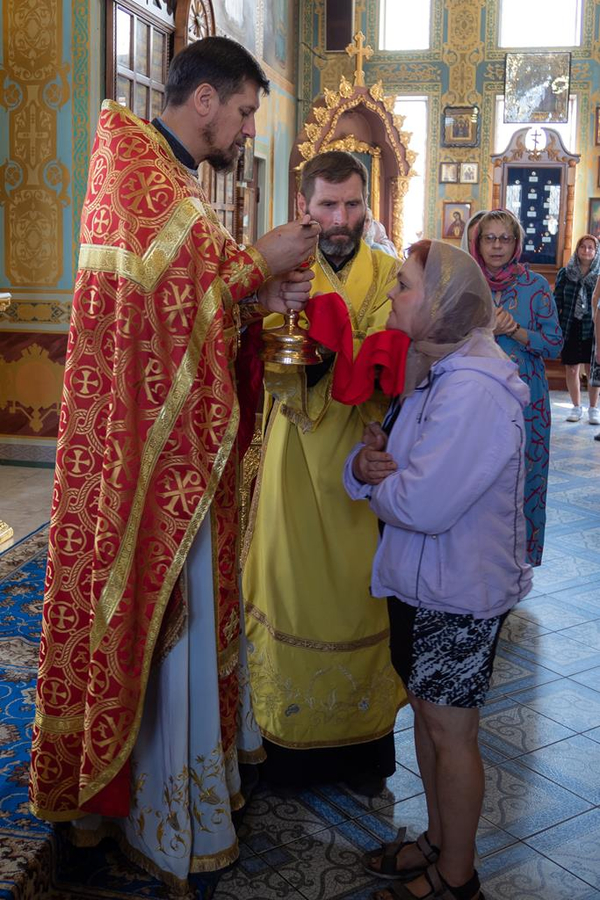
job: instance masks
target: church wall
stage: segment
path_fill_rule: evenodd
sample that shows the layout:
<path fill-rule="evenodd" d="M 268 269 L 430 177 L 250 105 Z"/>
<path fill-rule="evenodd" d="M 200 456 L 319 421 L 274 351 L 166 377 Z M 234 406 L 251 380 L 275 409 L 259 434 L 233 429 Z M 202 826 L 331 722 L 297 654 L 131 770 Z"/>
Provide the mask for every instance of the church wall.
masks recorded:
<path fill-rule="evenodd" d="M 355 30 L 362 30 L 375 53 L 364 65 L 366 85 L 373 84 L 381 79 L 386 94 L 427 96 L 429 103 L 428 150 L 426 185 L 425 236 L 441 238 L 443 201 L 472 202 L 472 211 L 490 206 L 492 195 L 492 170 L 489 157 L 493 151 L 493 124 L 495 96 L 504 92 L 504 59 L 506 50 L 497 48 L 499 0 L 433 0 L 431 50 L 414 52 L 378 51 L 378 2 L 374 0 L 355 0 Z M 587 230 L 588 203 L 589 197 L 600 196 L 598 173 L 600 147 L 594 144 L 595 112 L 600 103 L 600 67 L 597 2 L 585 0 L 582 45 L 572 52 L 571 92 L 578 95 L 578 148 L 570 148 L 581 155 L 575 188 L 574 239 Z M 351 81 L 355 64 L 345 53 L 326 53 L 325 48 L 325 0 L 304 0 L 301 8 L 300 27 L 301 53 L 299 84 L 301 103 L 299 129 L 307 117 L 313 100 L 327 88 L 336 90 L 343 74 Z M 444 148 L 440 147 L 442 112 L 445 106 L 477 106 L 480 112 L 479 145 L 474 148 Z M 438 183 L 439 163 L 445 160 L 478 162 L 480 169 L 480 183 L 476 185 Z M 405 3 L 410 16 L 410 3 Z"/>
<path fill-rule="evenodd" d="M 36 4 L 25 4 L 20 0 L 2 0 L 2 18 L 0 102 L 0 289 L 13 295 L 9 309 L 0 315 L 0 464 L 29 463 L 52 465 L 54 460 L 67 339 L 78 248 L 79 219 L 85 193 L 89 156 L 104 88 L 104 0 L 36 0 Z M 238 38 L 262 59 L 272 84 L 271 96 L 263 101 L 257 123 L 256 153 L 267 162 L 267 228 L 286 221 L 289 156 L 298 118 L 296 92 L 298 0 L 213 0 L 218 33 Z"/>
<path fill-rule="evenodd" d="M 101 0 L 36 0 L 36 4 L 25 4 L 17 0 L 3 0 L 2 21 L 0 104 L 0 236 L 2 247 L 0 262 L 0 290 L 12 293 L 11 306 L 0 317 L 0 463 L 19 460 L 51 463 L 54 455 L 78 238 L 80 213 L 85 192 L 91 136 L 94 130 L 101 80 Z"/>

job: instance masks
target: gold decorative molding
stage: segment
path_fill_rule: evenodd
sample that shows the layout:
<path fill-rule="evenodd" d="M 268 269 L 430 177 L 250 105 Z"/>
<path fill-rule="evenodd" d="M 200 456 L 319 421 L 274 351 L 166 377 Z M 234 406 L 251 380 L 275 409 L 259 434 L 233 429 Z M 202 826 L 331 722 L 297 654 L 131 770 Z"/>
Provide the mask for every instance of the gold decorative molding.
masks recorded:
<path fill-rule="evenodd" d="M 3 18 L 5 28 L 2 102 L 6 109 L 9 159 L 0 172 L 0 204 L 5 207 L 5 248 L 6 274 L 13 285 L 57 285 L 63 272 L 63 208 L 69 204 L 69 170 L 58 160 L 58 131 L 59 111 L 68 101 L 70 92 L 68 66 L 63 61 L 63 16 L 61 0 L 41 0 L 24 4 L 13 1 L 6 3 Z"/>
<path fill-rule="evenodd" d="M 363 32 L 359 31 L 354 36 L 353 42 L 346 47 L 345 51 L 351 58 L 356 57 L 356 66 L 354 76 L 354 87 L 365 87 L 364 69 L 363 68 L 365 60 L 367 61 L 372 57 L 374 52 L 372 47 L 365 44 L 366 39 Z"/>
<path fill-rule="evenodd" d="M 10 540 L 14 537 L 14 532 L 13 528 L 4 521 L 0 520 L 0 544 L 5 543 Z"/>

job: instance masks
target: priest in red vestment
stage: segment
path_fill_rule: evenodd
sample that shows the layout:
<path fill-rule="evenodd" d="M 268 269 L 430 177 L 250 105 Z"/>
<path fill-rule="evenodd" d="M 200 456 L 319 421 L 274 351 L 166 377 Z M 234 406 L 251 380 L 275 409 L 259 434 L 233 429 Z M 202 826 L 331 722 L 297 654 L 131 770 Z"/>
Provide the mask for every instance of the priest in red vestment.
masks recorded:
<path fill-rule="evenodd" d="M 238 585 L 238 463 L 249 433 L 239 425 L 253 421 L 252 394 L 262 377 L 252 352 L 253 328 L 246 325 L 267 312 L 304 307 L 312 275 L 298 267 L 313 251 L 319 227 L 301 221 L 282 226 L 245 250 L 235 243 L 206 202 L 195 171 L 204 159 L 220 170 L 235 165 L 247 137 L 255 134 L 254 116 L 269 82 L 255 59 L 241 46 L 224 38 L 208 38 L 188 46 L 171 63 L 163 115 L 149 124 L 110 100 L 103 104 L 89 171 L 60 420 L 31 766 L 31 809 L 42 819 L 73 822 L 73 834 L 87 845 L 110 833 L 118 837 L 129 855 L 180 891 L 188 891 L 188 874 L 221 868 L 234 860 L 239 851 L 230 813 L 243 804 L 238 761 L 260 761 L 263 752 L 249 701 Z"/>

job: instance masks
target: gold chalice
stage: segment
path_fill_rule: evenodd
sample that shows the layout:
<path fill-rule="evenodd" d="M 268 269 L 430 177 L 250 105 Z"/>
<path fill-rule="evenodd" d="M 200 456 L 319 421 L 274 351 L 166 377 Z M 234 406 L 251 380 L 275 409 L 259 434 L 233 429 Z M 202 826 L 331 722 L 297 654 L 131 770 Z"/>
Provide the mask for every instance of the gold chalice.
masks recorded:
<path fill-rule="evenodd" d="M 268 363 L 301 366 L 318 364 L 324 360 L 318 345 L 307 333 L 305 329 L 298 326 L 299 312 L 294 310 L 290 310 L 283 315 L 284 321 L 283 325 L 277 328 L 264 330 L 262 334 L 263 345 L 260 354 L 261 359 Z M 303 263 L 302 268 L 309 268 L 314 262 L 314 258 L 310 258 Z"/>

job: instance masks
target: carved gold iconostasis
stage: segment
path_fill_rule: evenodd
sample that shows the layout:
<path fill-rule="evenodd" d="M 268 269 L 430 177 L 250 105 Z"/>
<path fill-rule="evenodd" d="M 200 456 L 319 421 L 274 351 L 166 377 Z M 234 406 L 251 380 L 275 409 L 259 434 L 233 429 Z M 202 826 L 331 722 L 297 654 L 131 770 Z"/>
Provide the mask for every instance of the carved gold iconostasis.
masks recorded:
<path fill-rule="evenodd" d="M 506 49 L 498 46 L 500 0 L 432 0 L 429 50 L 395 52 L 379 50 L 379 3 L 368 0 L 355 0 L 353 33 L 360 30 L 374 51 L 364 62 L 366 84 L 382 83 L 386 96 L 426 97 L 428 106 L 427 159 L 416 158 L 415 170 L 425 177 L 424 236 L 442 237 L 444 203 L 470 204 L 472 212 L 490 207 L 492 203 L 494 168 L 492 163 L 496 98 L 504 94 Z M 581 161 L 575 170 L 573 220 L 573 234 L 575 238 L 587 230 L 588 198 L 600 195 L 596 178 L 599 162 L 600 144 L 594 145 L 595 109 L 600 107 L 600 47 L 595 3 L 591 0 L 582 0 L 582 45 L 571 49 L 570 91 L 577 96 L 577 148 L 570 148 L 581 155 Z M 307 121 L 314 98 L 324 94 L 325 89 L 337 90 L 342 76 L 351 80 L 351 63 L 346 54 L 327 51 L 325 43 L 326 0 L 306 0 L 302 7 L 300 25 L 301 57 L 299 81 L 303 121 Z M 445 148 L 443 130 L 447 111 L 469 109 L 477 116 L 477 132 Z M 439 180 L 441 163 L 457 166 L 456 171 L 475 173 L 477 180 Z"/>

